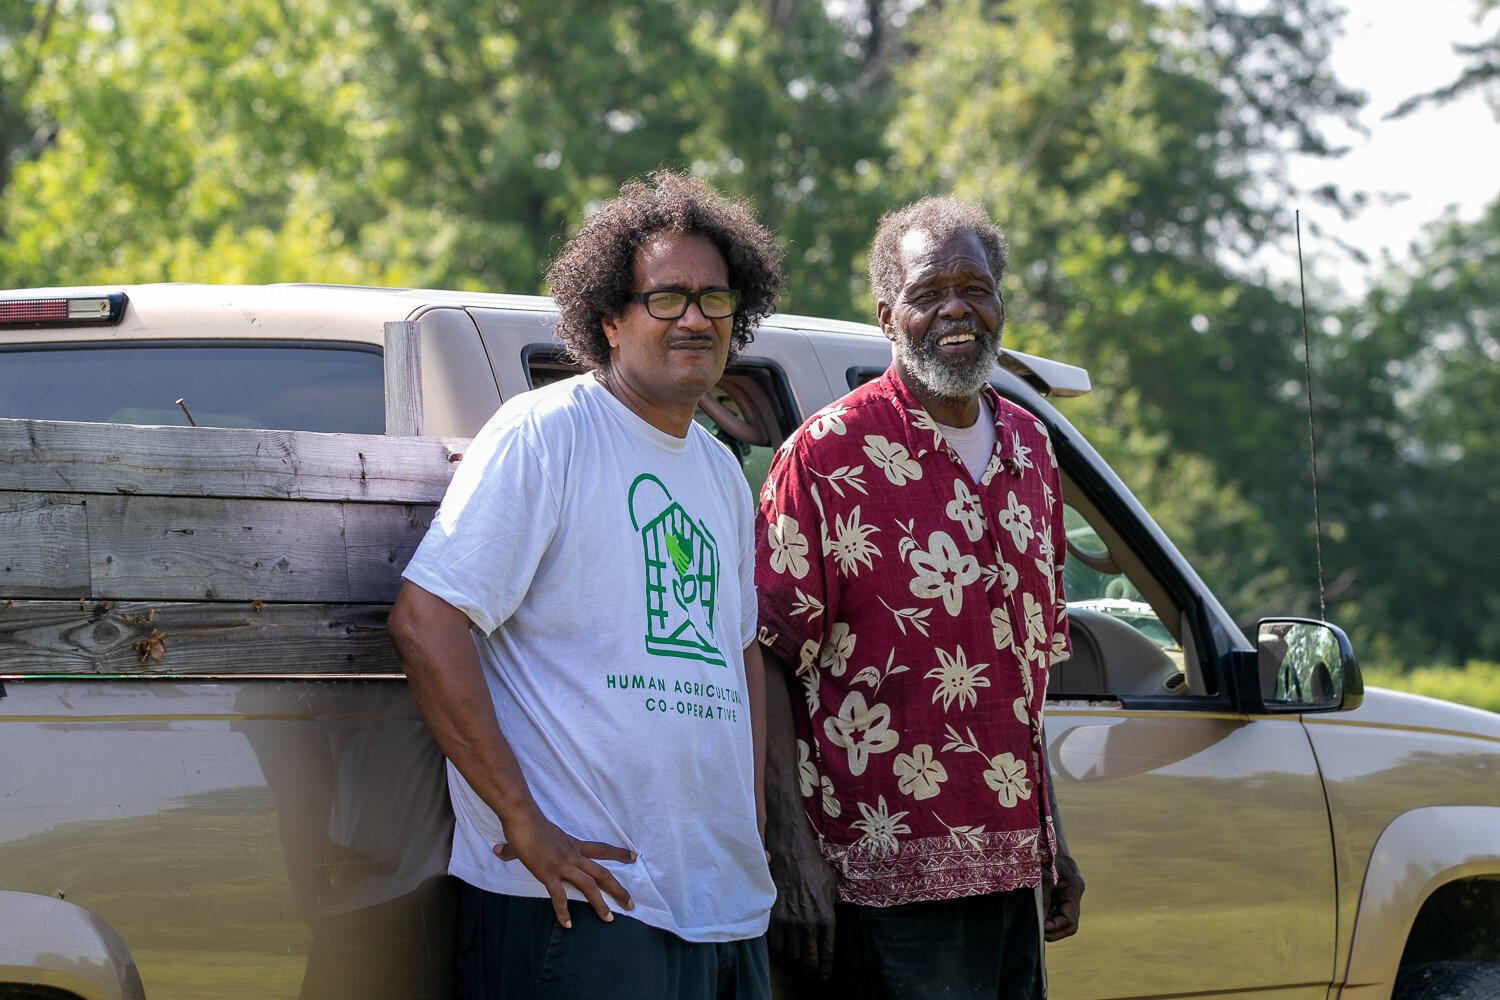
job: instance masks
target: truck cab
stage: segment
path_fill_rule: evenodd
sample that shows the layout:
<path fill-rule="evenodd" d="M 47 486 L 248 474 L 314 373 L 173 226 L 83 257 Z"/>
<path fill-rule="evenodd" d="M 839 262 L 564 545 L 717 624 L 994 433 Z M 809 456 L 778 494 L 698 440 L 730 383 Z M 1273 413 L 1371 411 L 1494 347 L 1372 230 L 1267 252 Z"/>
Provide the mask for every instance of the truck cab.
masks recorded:
<path fill-rule="evenodd" d="M 451 888 L 444 873 L 450 822 L 440 757 L 410 702 L 383 616 L 468 440 L 504 400 L 579 370 L 551 334 L 555 311 L 547 298 L 445 291 L 303 286 L 145 286 L 5 292 L 0 301 L 0 750 L 11 763 L 0 780 L 0 994 L 38 997 L 447 996 L 452 947 Z M 1287 617 L 1263 620 L 1247 636 L 1118 476 L 1064 416 L 1067 398 L 1089 391 L 1088 373 L 1064 363 L 1005 351 L 992 384 L 1047 426 L 1060 467 L 1066 510 L 1072 660 L 1056 665 L 1048 688 L 1047 745 L 1064 830 L 1088 883 L 1080 935 L 1048 950 L 1050 988 L 1056 997 L 1417 997 L 1415 983 L 1500 975 L 1500 716 L 1363 686 L 1353 649 L 1335 625 Z M 874 326 L 776 314 L 701 402 L 698 419 L 737 456 L 757 492 L 775 449 L 810 416 L 889 365 L 889 344 Z"/>

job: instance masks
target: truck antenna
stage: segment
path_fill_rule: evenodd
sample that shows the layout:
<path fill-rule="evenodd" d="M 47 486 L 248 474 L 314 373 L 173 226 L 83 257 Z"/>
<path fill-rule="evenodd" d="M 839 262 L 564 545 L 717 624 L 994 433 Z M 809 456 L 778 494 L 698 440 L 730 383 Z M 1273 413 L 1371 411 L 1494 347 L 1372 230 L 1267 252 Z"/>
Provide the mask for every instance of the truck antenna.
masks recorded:
<path fill-rule="evenodd" d="M 1324 621 L 1327 617 L 1323 562 L 1321 547 L 1321 523 L 1319 499 L 1315 424 L 1314 420 L 1312 374 L 1310 359 L 1310 340 L 1307 321 L 1306 296 L 1300 223 L 1300 209 L 1294 215 L 1296 232 L 1299 278 L 1301 323 L 1304 346 L 1304 365 L 1312 480 L 1313 501 L 1315 525 L 1315 543 L 1319 604 L 1319 617 Z"/>

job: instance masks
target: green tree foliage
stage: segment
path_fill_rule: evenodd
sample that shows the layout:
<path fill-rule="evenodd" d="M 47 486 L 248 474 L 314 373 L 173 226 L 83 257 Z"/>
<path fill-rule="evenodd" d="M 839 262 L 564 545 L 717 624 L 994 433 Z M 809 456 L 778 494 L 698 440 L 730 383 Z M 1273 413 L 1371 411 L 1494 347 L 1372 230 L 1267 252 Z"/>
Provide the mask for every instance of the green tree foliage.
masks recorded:
<path fill-rule="evenodd" d="M 1393 688 L 1425 696 L 1460 703 L 1500 714 L 1500 662 L 1471 660 L 1460 666 L 1422 666 L 1405 672 L 1392 669 L 1380 669 L 1365 672 L 1365 684 Z"/>
<path fill-rule="evenodd" d="M 123 280 L 362 281 L 540 291 L 547 259 L 587 207 L 615 191 L 621 181 L 664 165 L 693 169 L 760 205 L 787 245 L 796 291 L 788 306 L 811 312 L 847 312 L 852 293 L 850 265 L 882 204 L 860 179 L 880 150 L 879 99 L 860 85 L 863 61 L 844 29 L 815 2 L 705 4 L 663 0 L 606 8 L 573 0 L 499 3 L 315 0 L 293 6 L 274 0 L 249 0 L 230 9 L 139 0 L 46 0 L 0 28 L 0 45 L 26 57 L 7 61 L 0 133 L 12 147 L 32 128 L 57 135 L 45 156 L 16 157 L 0 221 L 17 240 L 0 251 L 0 267 L 11 285 Z"/>
<path fill-rule="evenodd" d="M 1291 222 L 1285 155 L 1331 153 L 1323 125 L 1350 118 L 1359 100 L 1328 74 L 1325 55 L 1339 19 L 1329 0 L 1198 1 L 1186 6 L 1139 0 L 644 0 L 628 5 L 532 0 L 245 0 L 227 7 L 172 0 L 13 0 L 0 6 L 0 275 L 7 286 L 165 280 L 362 282 L 539 291 L 548 258 L 586 211 L 628 179 L 664 165 L 690 169 L 751 200 L 787 247 L 791 311 L 869 319 L 863 252 L 881 212 L 926 193 L 948 192 L 985 202 L 1012 234 L 1014 270 L 1006 282 L 1010 344 L 1088 366 L 1098 390 L 1067 408 L 1247 624 L 1257 613 L 1316 610 L 1300 323 L 1294 299 L 1256 274 L 1250 255 Z M 1420 524 L 1420 477 L 1392 486 L 1385 469 L 1418 468 L 1452 488 L 1484 482 L 1495 456 L 1466 418 L 1492 387 L 1481 375 L 1493 338 L 1461 341 L 1473 313 L 1443 312 L 1455 287 L 1482 303 L 1457 264 L 1485 233 L 1458 228 L 1435 244 L 1411 284 L 1389 283 L 1367 316 L 1341 316 L 1346 335 L 1322 339 L 1313 358 L 1333 472 L 1324 478 L 1333 616 L 1358 621 L 1367 635 L 1475 655 L 1500 643 L 1481 623 L 1460 636 L 1428 612 L 1396 625 L 1401 587 L 1498 611 L 1473 579 L 1475 552 L 1436 559 L 1438 524 Z M 1354 203 L 1333 190 L 1304 194 L 1342 208 Z"/>
<path fill-rule="evenodd" d="M 871 103 L 856 85 L 860 61 L 844 49 L 845 36 L 816 3 L 707 4 L 660 0 L 604 9 L 592 3 L 522 1 L 477 7 L 470 3 L 383 0 L 368 9 L 372 61 L 366 79 L 371 97 L 386 117 L 377 146 L 384 169 L 380 196 L 352 221 L 366 242 L 420 255 L 436 281 L 537 292 L 550 254 L 588 205 L 612 194 L 623 179 L 666 165 L 708 174 L 727 192 L 751 197 L 787 244 L 793 277 L 791 308 L 837 312 L 849 299 L 848 261 L 865 232 L 870 206 L 857 190 L 858 165 L 878 151 L 879 134 L 865 119 Z"/>
<path fill-rule="evenodd" d="M 1500 594 L 1494 583 L 1494 561 L 1500 550 L 1500 442 L 1494 433 L 1493 414 L 1500 392 L 1500 311 L 1496 305 L 1495 276 L 1500 273 L 1500 202 L 1498 198 L 1477 222 L 1439 222 L 1413 264 L 1390 273 L 1360 308 L 1347 313 L 1348 330 L 1330 340 L 1328 413 L 1329 475 L 1343 513 L 1343 536 L 1334 542 L 1336 557 L 1358 567 L 1350 618 L 1365 637 L 1384 636 L 1404 662 L 1500 658 Z"/>
<path fill-rule="evenodd" d="M 1334 559 L 1347 566 L 1349 599 L 1340 610 L 1358 639 L 1393 665 L 1500 658 L 1500 600 L 1493 565 L 1500 543 L 1494 512 L 1500 508 L 1500 452 L 1491 417 L 1500 392 L 1500 310 L 1496 309 L 1495 276 L 1500 273 L 1500 201 L 1498 197 L 1476 221 L 1445 218 L 1432 224 L 1412 260 L 1391 268 L 1365 299 L 1336 318 L 1321 346 L 1324 392 L 1319 422 L 1327 430 L 1329 486 L 1338 532 L 1329 540 Z M 1486 93 L 1500 120 L 1500 34 L 1487 41 L 1453 46 L 1467 64 L 1451 85 L 1410 98 L 1388 117 L 1402 117 L 1429 103 L 1442 103 L 1469 92 Z M 1500 10 L 1500 0 L 1477 0 L 1477 21 Z"/>
<path fill-rule="evenodd" d="M 274 0 L 247 0 L 228 9 L 189 3 L 95 3 L 63 0 L 34 4 L 35 24 L 51 28 L 11 38 L 40 69 L 22 97 L 21 115 L 55 137 L 46 152 L 14 162 L 0 223 L 9 240 L 0 252 L 0 272 L 10 284 L 169 280 L 266 281 L 311 273 L 326 280 L 378 280 L 392 275 L 341 244 L 321 181 L 343 162 L 352 144 L 347 116 L 356 94 L 342 86 L 349 67 L 331 43 L 338 35 L 326 6 L 309 2 L 292 11 Z"/>
<path fill-rule="evenodd" d="M 1316 609 L 1305 422 L 1299 398 L 1301 346 L 1297 308 L 1283 294 L 1247 277 L 1245 255 L 1283 221 L 1274 190 L 1257 183 L 1258 171 L 1288 151 L 1327 152 L 1313 122 L 1347 116 L 1358 101 L 1329 78 L 1316 59 L 1337 19 L 1317 5 L 1278 3 L 1249 18 L 1211 4 L 1199 13 L 1125 0 L 1014 0 L 1003 4 L 963 0 L 924 9 L 910 29 L 915 53 L 895 71 L 898 108 L 892 124 L 893 172 L 924 189 L 951 190 L 994 206 L 1011 231 L 1017 275 L 1009 286 L 1013 345 L 1086 364 L 1100 389 L 1083 408 L 1069 410 L 1194 559 L 1248 619 L 1263 606 L 1285 611 Z"/>
<path fill-rule="evenodd" d="M 40 54 L 51 31 L 56 5 L 55 1 L 47 4 L 8 4 L 0 8 L 0 191 L 4 190 L 15 162 L 38 155 L 52 139 L 52 129 L 34 120 L 31 114 L 31 94 L 42 70 Z"/>

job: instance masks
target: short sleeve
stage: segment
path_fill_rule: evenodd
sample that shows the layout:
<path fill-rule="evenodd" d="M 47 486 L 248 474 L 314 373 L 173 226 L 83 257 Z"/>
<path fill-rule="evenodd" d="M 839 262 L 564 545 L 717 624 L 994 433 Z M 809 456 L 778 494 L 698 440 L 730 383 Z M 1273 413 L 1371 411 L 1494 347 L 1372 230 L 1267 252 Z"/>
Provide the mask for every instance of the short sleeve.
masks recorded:
<path fill-rule="evenodd" d="M 560 509 L 559 493 L 549 471 L 565 466 L 566 456 L 545 457 L 530 439 L 527 426 L 498 422 L 487 425 L 465 454 L 428 531 L 402 576 L 463 611 L 483 634 L 488 635 L 514 613 L 525 596 L 557 529 Z"/>

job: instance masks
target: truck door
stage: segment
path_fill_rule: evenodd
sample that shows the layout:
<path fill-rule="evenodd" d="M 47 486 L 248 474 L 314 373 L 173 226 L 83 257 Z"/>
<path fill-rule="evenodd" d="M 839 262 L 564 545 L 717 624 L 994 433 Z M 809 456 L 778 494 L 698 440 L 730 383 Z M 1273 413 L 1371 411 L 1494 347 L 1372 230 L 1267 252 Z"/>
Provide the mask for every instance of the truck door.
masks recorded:
<path fill-rule="evenodd" d="M 1086 880 L 1080 936 L 1047 949 L 1052 995 L 1070 997 L 1168 997 L 1185 996 L 1326 997 L 1332 975 L 1336 920 L 1336 895 L 1329 819 L 1317 763 L 1298 716 L 1245 716 L 1232 711 L 1219 665 L 1230 647 L 1249 648 L 1221 625 L 1223 611 L 1088 446 L 1071 447 L 1066 428 L 1053 430 L 1063 474 L 1068 541 L 1067 592 L 1075 657 L 1055 668 L 1049 683 L 1046 734 L 1064 832 Z"/>

